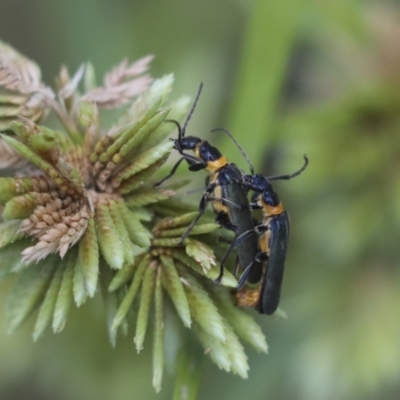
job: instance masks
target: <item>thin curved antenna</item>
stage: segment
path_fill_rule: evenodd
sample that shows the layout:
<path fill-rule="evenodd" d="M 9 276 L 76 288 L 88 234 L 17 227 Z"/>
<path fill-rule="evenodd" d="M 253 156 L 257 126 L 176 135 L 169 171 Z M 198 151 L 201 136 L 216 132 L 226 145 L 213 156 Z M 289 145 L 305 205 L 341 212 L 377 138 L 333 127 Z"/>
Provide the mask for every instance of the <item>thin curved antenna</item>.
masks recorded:
<path fill-rule="evenodd" d="M 269 177 L 267 178 L 269 181 L 276 180 L 288 180 L 293 178 L 299 175 L 305 170 L 308 165 L 309 161 L 307 156 L 305 155 L 303 156 L 304 160 L 304 164 L 300 169 L 295 172 L 291 174 L 281 175 Z"/>
<path fill-rule="evenodd" d="M 203 83 L 200 83 L 200 85 L 195 98 L 194 102 L 184 123 L 183 127 L 180 132 L 179 136 L 179 140 L 181 140 L 185 135 L 186 128 L 191 117 L 196 107 L 203 87 Z"/>
<path fill-rule="evenodd" d="M 221 131 L 227 134 L 232 140 L 236 145 L 239 150 L 245 159 L 248 164 L 252 175 L 254 175 L 254 168 L 246 154 L 243 149 L 231 133 L 227 130 L 223 128 L 216 128 L 210 131 L 212 132 Z"/>
<path fill-rule="evenodd" d="M 178 129 L 178 137 L 182 137 L 181 136 L 182 129 L 180 123 L 176 120 L 170 119 L 168 119 L 163 122 L 170 122 L 176 125 Z"/>
<path fill-rule="evenodd" d="M 182 129 L 180 123 L 176 120 L 170 119 L 168 119 L 163 122 L 167 122 L 172 123 L 176 125 L 178 129 L 178 140 L 177 140 L 170 138 L 170 140 L 174 141 L 174 145 L 175 145 L 177 150 L 181 153 L 182 153 L 181 145 Z"/>

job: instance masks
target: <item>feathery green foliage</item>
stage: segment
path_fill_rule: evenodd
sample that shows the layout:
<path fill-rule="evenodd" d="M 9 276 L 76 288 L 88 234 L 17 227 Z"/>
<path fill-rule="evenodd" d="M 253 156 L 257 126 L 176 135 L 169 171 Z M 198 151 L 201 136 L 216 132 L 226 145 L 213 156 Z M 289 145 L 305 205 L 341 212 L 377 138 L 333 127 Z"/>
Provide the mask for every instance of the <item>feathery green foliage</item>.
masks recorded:
<path fill-rule="evenodd" d="M 261 351 L 266 349 L 265 339 L 254 322 L 248 325 L 255 332 L 252 336 L 245 326 L 246 319 L 244 311 L 234 308 L 230 289 L 238 284 L 233 275 L 227 270 L 220 286 L 213 282 L 219 273 L 215 252 L 221 252 L 227 246 L 215 241 L 218 225 L 205 218 L 203 223 L 197 224 L 182 245 L 180 238 L 197 214 L 195 205 L 181 201 L 177 192 L 186 182 L 179 182 L 164 189 L 157 189 L 153 185 L 159 177 L 155 175 L 165 162 L 174 146 L 173 142 L 165 139 L 176 127 L 165 118 L 183 119 L 190 103 L 187 97 L 168 102 L 174 79 L 171 74 L 155 80 L 144 74 L 152 57 L 145 58 L 132 65 L 123 62 L 106 76 L 104 86 L 95 85 L 92 67 L 87 66 L 84 85 L 80 83 L 85 73 L 81 67 L 72 79 L 64 68 L 59 75 L 57 94 L 42 84 L 35 65 L 6 46 L 5 57 L 13 55 L 7 65 L 0 59 L 0 85 L 8 95 L 3 99 L 6 103 L 12 101 L 12 93 L 18 92 L 26 107 L 25 111 L 0 107 L 0 121 L 5 130 L 0 137 L 0 157 L 2 149 L 13 155 L 3 166 L 7 176 L 0 178 L 0 205 L 4 206 L 0 226 L 0 279 L 15 273 L 18 277 L 7 302 L 7 316 L 10 333 L 17 328 L 38 308 L 33 334 L 36 342 L 50 325 L 56 334 L 63 329 L 74 304 L 78 307 L 101 292 L 104 304 L 108 333 L 111 344 L 116 345 L 118 333 L 127 334 L 129 321 L 136 320 L 134 341 L 138 352 L 142 349 L 148 332 L 153 331 L 153 384 L 157 392 L 161 389 L 164 365 L 164 320 L 174 311 L 179 317 L 186 336 L 194 321 L 198 335 L 207 352 L 212 342 L 210 356 L 220 367 L 247 378 L 248 363 L 239 336 Z M 100 127 L 100 116 L 103 109 L 118 109 L 129 103 L 116 124 L 106 131 Z M 49 111 L 54 111 L 64 128 L 62 133 L 40 124 Z M 17 162 L 30 167 L 17 174 L 13 168 Z M 41 97 L 41 106 L 28 101 L 33 94 Z M 224 308 L 229 311 L 227 318 L 221 313 Z M 222 354 L 224 362 L 214 354 Z M 35 78 L 35 85 L 28 80 Z"/>

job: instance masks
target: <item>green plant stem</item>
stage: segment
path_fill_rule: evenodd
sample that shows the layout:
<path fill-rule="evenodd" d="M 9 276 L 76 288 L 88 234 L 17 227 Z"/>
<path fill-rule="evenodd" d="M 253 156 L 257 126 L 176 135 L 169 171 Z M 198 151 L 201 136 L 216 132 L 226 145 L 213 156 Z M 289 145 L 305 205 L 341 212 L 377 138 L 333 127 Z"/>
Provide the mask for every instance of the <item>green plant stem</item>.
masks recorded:
<path fill-rule="evenodd" d="M 231 107 L 227 125 L 234 135 L 242 144 L 248 142 L 251 136 L 251 144 L 244 146 L 249 157 L 256 166 L 260 166 L 263 154 L 260 150 L 260 146 L 266 146 L 273 137 L 271 129 L 285 75 L 289 57 L 295 41 L 296 28 L 301 14 L 301 0 L 288 0 L 284 2 L 277 0 L 257 0 L 254 5 L 247 30 L 236 87 L 232 96 L 234 100 Z M 227 140 L 224 144 L 225 151 L 228 156 L 236 155 L 237 151 L 233 142 Z"/>
<path fill-rule="evenodd" d="M 197 343 L 188 338 L 182 347 L 179 354 L 177 366 L 177 372 L 173 400 L 196 400 L 203 371 L 204 357 L 203 351 Z"/>
<path fill-rule="evenodd" d="M 58 103 L 59 102 L 53 101 L 52 104 L 53 109 L 57 115 L 59 119 L 59 120 L 67 132 L 72 141 L 76 144 L 82 144 L 83 140 L 82 136 L 78 132 L 74 122 Z"/>

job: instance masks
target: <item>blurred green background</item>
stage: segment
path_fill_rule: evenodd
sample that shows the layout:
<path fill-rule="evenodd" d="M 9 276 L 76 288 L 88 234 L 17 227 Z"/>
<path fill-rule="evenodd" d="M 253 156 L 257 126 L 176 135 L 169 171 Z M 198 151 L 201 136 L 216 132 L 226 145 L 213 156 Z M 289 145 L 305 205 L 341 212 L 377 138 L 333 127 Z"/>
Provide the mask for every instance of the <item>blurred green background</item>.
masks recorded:
<path fill-rule="evenodd" d="M 227 127 L 242 144 L 259 171 L 267 175 L 291 172 L 301 167 L 303 153 L 308 155 L 311 164 L 302 177 L 275 185 L 291 217 L 292 231 L 281 305 L 289 318 L 257 316 L 267 336 L 271 354 L 260 355 L 249 349 L 250 377 L 245 381 L 221 371 L 207 359 L 199 399 L 274 399 L 278 400 L 373 399 L 400 399 L 400 271 L 399 266 L 400 186 L 400 5 L 398 1 L 304 0 L 202 0 L 118 0 L 55 1 L 51 0 L 0 0 L 0 38 L 39 63 L 46 83 L 51 84 L 63 62 L 74 72 L 83 61 L 93 61 L 99 77 L 126 56 L 133 60 L 149 53 L 156 55 L 152 70 L 153 77 L 174 71 L 176 78 L 175 96 L 195 93 L 200 82 L 206 84 L 189 133 L 210 139 L 233 161 L 247 169 L 240 155 L 229 140 L 220 133 L 211 138 L 210 130 L 218 126 Z M 151 385 L 151 345 L 141 354 L 136 356 L 131 337 L 121 340 L 114 350 L 108 343 L 100 300 L 72 312 L 67 326 L 60 335 L 48 334 L 35 345 L 31 340 L 32 324 L 27 324 L 11 337 L 6 335 L 4 305 L 0 310 L 0 396 L 1 400 L 94 399 L 171 399 L 174 378 L 166 373 L 161 394 L 156 395 Z M 11 283 L 7 280 L 0 285 L 0 302 L 4 304 Z M 202 183 L 205 174 L 197 173 L 196 178 Z"/>

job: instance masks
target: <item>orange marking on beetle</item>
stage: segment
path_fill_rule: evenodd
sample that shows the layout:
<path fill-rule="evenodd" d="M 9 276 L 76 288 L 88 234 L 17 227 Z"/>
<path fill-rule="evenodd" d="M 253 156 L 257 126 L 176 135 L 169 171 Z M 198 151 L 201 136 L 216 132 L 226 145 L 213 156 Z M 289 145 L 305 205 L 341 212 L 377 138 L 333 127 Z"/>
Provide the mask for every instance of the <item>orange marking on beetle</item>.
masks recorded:
<path fill-rule="evenodd" d="M 261 251 L 268 254 L 270 250 L 269 248 L 270 232 L 271 231 L 267 231 L 267 232 L 259 236 L 259 245 L 260 251 Z"/>
<path fill-rule="evenodd" d="M 223 156 L 218 159 L 214 161 L 209 161 L 208 160 L 206 169 L 211 175 L 211 173 L 215 173 L 217 171 L 221 168 L 228 164 L 227 158 Z"/>
<path fill-rule="evenodd" d="M 213 210 L 215 213 L 219 212 L 223 212 L 229 215 L 230 214 L 229 207 L 220 200 L 212 200 L 211 202 Z M 213 196 L 221 198 L 223 197 L 222 188 L 219 184 L 214 188 L 213 192 Z M 210 183 L 214 183 L 216 182 L 218 177 L 218 173 L 213 173 L 210 177 Z"/>
<path fill-rule="evenodd" d="M 263 206 L 263 212 L 264 216 L 274 215 L 278 215 L 282 213 L 284 211 L 282 203 L 279 203 L 276 207 L 270 206 L 264 203 Z"/>
<path fill-rule="evenodd" d="M 255 288 L 257 289 L 242 289 L 236 292 L 234 296 L 235 304 L 236 306 L 245 307 L 253 307 L 259 302 L 260 294 L 260 288 Z"/>
<path fill-rule="evenodd" d="M 223 212 L 229 215 L 229 208 L 220 201 L 218 200 L 213 200 L 212 203 L 212 207 L 214 212 Z"/>

